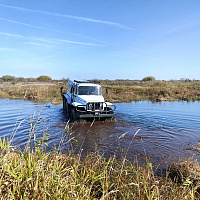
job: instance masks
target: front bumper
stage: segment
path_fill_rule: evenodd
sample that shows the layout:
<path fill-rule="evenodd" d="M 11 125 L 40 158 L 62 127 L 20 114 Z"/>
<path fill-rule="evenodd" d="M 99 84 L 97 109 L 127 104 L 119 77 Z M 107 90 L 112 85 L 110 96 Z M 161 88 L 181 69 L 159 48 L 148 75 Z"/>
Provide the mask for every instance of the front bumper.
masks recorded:
<path fill-rule="evenodd" d="M 100 110 L 100 109 L 95 110 L 95 103 L 94 105 L 94 109 L 92 110 L 85 110 L 82 108 L 87 108 L 87 105 L 78 105 L 75 110 L 75 118 L 78 119 L 100 119 L 98 120 L 105 119 L 113 119 L 115 116 L 114 111 L 116 108 L 115 104 L 110 107 L 107 106 L 107 103 L 103 102 L 106 104 L 106 108 L 105 106 L 104 110 Z"/>
<path fill-rule="evenodd" d="M 115 116 L 115 114 L 111 113 L 104 114 L 102 113 L 97 113 L 99 114 L 95 113 L 97 114 L 88 113 L 82 114 L 84 113 L 78 114 L 77 112 L 76 116 L 77 118 L 82 119 L 99 119 L 114 118 Z"/>

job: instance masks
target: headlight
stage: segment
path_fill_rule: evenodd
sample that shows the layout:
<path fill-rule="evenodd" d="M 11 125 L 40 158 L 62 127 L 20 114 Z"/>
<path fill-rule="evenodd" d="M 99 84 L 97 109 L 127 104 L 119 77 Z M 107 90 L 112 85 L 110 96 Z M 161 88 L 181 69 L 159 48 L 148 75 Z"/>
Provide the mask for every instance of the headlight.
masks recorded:
<path fill-rule="evenodd" d="M 92 108 L 92 104 L 89 104 L 88 107 L 89 110 L 93 109 Z"/>
<path fill-rule="evenodd" d="M 100 110 L 103 110 L 103 103 L 100 103 Z"/>

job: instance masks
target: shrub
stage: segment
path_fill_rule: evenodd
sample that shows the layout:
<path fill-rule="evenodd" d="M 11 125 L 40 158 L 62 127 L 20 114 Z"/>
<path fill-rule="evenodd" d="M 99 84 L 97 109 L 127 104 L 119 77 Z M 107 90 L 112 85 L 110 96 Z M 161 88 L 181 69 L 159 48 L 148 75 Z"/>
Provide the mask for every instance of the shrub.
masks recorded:
<path fill-rule="evenodd" d="M 142 81 L 155 81 L 155 78 L 152 76 L 148 76 L 144 78 L 143 77 Z"/>
<path fill-rule="evenodd" d="M 19 77 L 18 76 L 17 81 L 23 82 L 27 80 L 23 77 Z"/>
<path fill-rule="evenodd" d="M 28 83 L 29 82 L 33 82 L 38 81 L 34 78 L 30 77 L 31 78 L 27 78 Z"/>
<path fill-rule="evenodd" d="M 16 79 L 16 77 L 8 75 L 5 75 L 1 77 L 1 80 L 4 81 L 15 81 Z"/>
<path fill-rule="evenodd" d="M 42 75 L 43 76 L 40 76 L 36 79 L 39 81 L 51 81 L 53 79 L 51 77 Z"/>

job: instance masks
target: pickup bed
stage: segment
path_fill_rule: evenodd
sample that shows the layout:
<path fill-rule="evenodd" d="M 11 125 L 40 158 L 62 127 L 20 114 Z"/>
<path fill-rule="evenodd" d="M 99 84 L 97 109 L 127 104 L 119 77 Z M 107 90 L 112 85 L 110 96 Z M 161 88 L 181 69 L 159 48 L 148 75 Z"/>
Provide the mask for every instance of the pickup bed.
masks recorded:
<path fill-rule="evenodd" d="M 103 96 L 102 95 L 101 87 L 99 84 L 91 82 L 85 81 L 79 81 L 75 80 L 73 81 L 69 80 L 68 83 L 67 90 L 67 94 L 63 94 L 63 108 L 65 112 L 69 115 L 72 121 L 74 121 L 77 119 L 94 120 L 92 119 L 99 120 L 104 120 L 106 119 L 113 120 L 115 116 L 113 111 L 117 108 L 112 103 L 106 102 L 105 101 Z"/>

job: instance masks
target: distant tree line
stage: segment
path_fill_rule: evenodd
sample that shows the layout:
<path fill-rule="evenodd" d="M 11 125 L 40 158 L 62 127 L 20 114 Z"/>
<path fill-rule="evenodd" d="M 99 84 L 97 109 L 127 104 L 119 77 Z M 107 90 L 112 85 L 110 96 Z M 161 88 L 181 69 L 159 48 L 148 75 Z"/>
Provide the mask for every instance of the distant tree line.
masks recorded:
<path fill-rule="evenodd" d="M 36 78 L 32 78 L 17 77 L 9 75 L 5 75 L 0 78 L 0 81 L 5 82 L 35 82 L 40 81 L 40 82 L 57 81 L 67 81 L 70 79 L 68 78 L 63 78 L 59 80 L 54 80 L 50 77 L 45 75 L 42 75 Z M 126 82 L 130 84 L 134 82 L 134 83 L 139 81 L 140 83 L 141 81 L 148 82 L 152 82 L 156 81 L 155 77 L 151 76 L 146 76 L 148 77 L 144 77 L 142 80 L 138 80 L 120 79 L 111 80 L 107 79 L 103 80 L 99 79 L 92 79 L 89 81 L 94 81 L 99 82 L 103 81 L 104 82 L 110 82 L 114 83 L 118 82 Z M 199 80 L 197 80 L 193 79 L 193 80 L 186 78 L 182 78 L 179 80 L 169 80 L 169 82 L 174 82 L 178 81 L 183 82 L 199 82 Z M 162 81 L 166 82 L 165 80 Z"/>
<path fill-rule="evenodd" d="M 42 75 L 36 78 L 31 78 L 17 77 L 9 75 L 5 75 L 1 77 L 0 80 L 0 81 L 7 82 L 13 81 L 14 82 L 30 82 L 45 81 L 43 82 L 53 81 L 51 77 L 44 75 Z M 67 78 L 63 78 L 60 80 L 64 81 L 68 80 L 68 78 L 66 79 Z"/>

